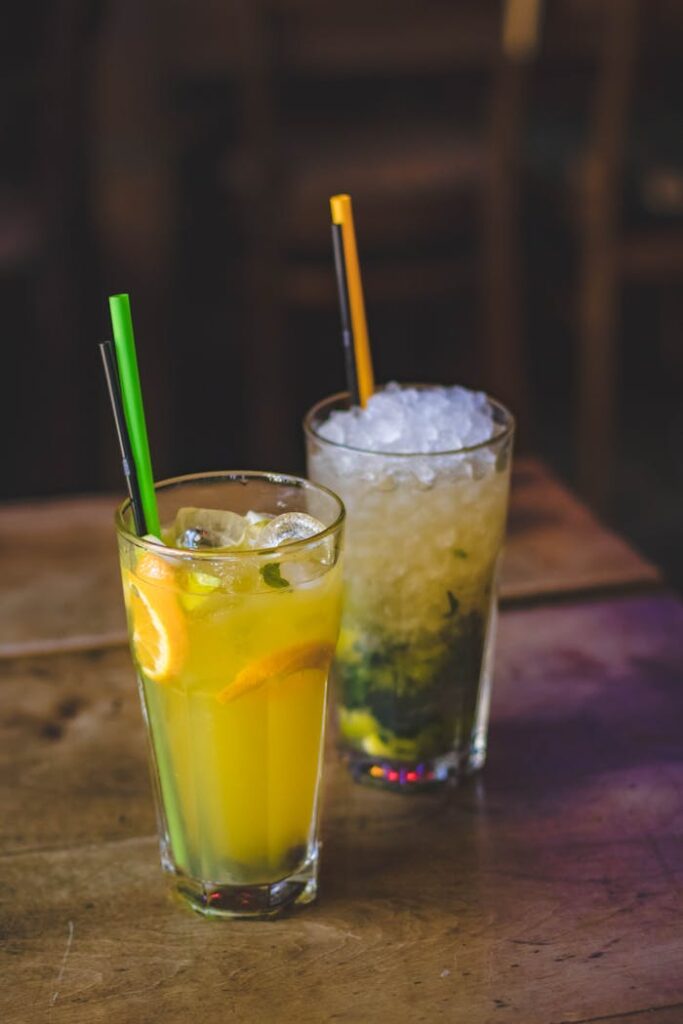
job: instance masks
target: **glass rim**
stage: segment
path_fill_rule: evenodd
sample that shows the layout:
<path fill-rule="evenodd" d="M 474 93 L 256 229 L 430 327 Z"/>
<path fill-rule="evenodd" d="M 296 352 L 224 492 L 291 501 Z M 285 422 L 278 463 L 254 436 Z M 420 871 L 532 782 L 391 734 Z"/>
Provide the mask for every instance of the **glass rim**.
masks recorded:
<path fill-rule="evenodd" d="M 298 551 L 323 540 L 339 531 L 346 519 L 346 510 L 342 499 L 328 487 L 297 475 L 255 470 L 218 470 L 179 475 L 155 482 L 154 487 L 155 492 L 178 485 L 202 481 L 232 481 L 246 483 L 251 480 L 264 480 L 275 485 L 294 486 L 312 492 L 320 492 L 330 497 L 337 506 L 337 515 L 330 525 L 310 536 L 275 547 L 244 549 L 188 549 L 165 544 L 161 539 L 139 536 L 131 531 L 125 523 L 124 517 L 131 505 L 130 497 L 125 498 L 117 508 L 114 517 L 117 534 L 128 542 L 143 550 L 176 555 L 188 560 L 194 559 L 214 561 L 246 557 L 271 556 L 275 553 Z"/>
<path fill-rule="evenodd" d="M 498 432 L 476 444 L 430 452 L 384 452 L 333 441 L 321 435 L 314 427 L 314 421 L 322 409 L 341 399 L 350 399 L 350 391 L 341 391 L 320 400 L 311 407 L 305 415 L 303 421 L 304 433 L 322 444 L 338 449 L 356 453 L 384 458 L 399 458 L 404 459 L 429 458 L 469 454 L 488 447 L 492 444 L 504 441 L 514 433 L 515 425 L 515 418 L 505 405 L 485 392 L 487 400 L 494 409 L 501 413 L 505 421 Z M 398 385 L 402 389 L 413 389 L 424 390 L 448 386 L 425 383 L 415 383 L 409 382 Z M 387 387 L 383 385 L 375 390 L 382 391 Z"/>

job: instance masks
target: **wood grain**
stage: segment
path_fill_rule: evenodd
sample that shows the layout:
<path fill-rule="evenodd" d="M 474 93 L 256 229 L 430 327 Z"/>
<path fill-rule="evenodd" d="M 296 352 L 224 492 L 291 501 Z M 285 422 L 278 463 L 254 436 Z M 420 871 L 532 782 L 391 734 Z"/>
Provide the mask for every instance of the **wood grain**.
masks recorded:
<path fill-rule="evenodd" d="M 25 653 L 98 647 L 105 643 L 125 643 L 125 625 L 113 519 L 118 500 L 113 495 L 27 503 L 0 507 L 0 560 L 2 564 L 0 587 L 0 656 L 9 657 Z"/>
<path fill-rule="evenodd" d="M 2 977 L 0 1019 L 11 1024 L 54 1024 L 178 1022 L 349 1022 L 365 1024 L 462 1021 L 471 1024 L 598 1024 L 676 1024 L 683 1019 L 683 979 L 680 971 L 683 865 L 682 660 L 683 606 L 666 595 L 642 596 L 505 612 L 501 620 L 489 763 L 483 774 L 453 793 L 413 799 L 353 787 L 332 756 L 327 770 L 321 898 L 317 904 L 280 922 L 209 923 L 170 902 L 159 867 L 144 762 L 144 743 L 131 669 L 122 650 L 4 662 L 0 764 Z M 62 733 L 50 739 L 42 726 L 63 723 Z"/>
<path fill-rule="evenodd" d="M 544 464 L 536 459 L 526 458 L 517 461 L 514 468 L 507 543 L 502 566 L 501 595 L 503 602 L 653 585 L 661 584 L 661 573 L 615 533 L 607 528 L 564 486 L 552 475 Z"/>
<path fill-rule="evenodd" d="M 3 569 L 0 581 L 0 658 L 35 653 L 89 649 L 126 643 L 112 515 L 118 499 L 112 496 L 59 500 L 0 508 L 0 553 Z M 514 475 L 508 542 L 502 569 L 501 595 L 504 602 L 591 590 L 656 584 L 660 579 L 658 571 L 618 537 L 603 527 L 537 460 L 519 459 Z"/>
<path fill-rule="evenodd" d="M 71 845 L 152 833 L 155 827 L 147 770 L 146 740 L 135 687 L 135 677 L 127 649 L 0 661 L 0 852 Z"/>

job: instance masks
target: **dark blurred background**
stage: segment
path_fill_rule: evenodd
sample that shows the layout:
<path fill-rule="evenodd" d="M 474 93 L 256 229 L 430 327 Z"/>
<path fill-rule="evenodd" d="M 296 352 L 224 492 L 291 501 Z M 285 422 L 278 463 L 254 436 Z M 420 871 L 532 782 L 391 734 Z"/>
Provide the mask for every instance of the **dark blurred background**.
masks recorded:
<path fill-rule="evenodd" d="M 377 378 L 467 383 L 509 401 L 520 420 L 519 448 L 542 455 L 594 508 L 681 581 L 683 374 L 683 145 L 680 74 L 683 51 L 683 0 L 53 0 L 5 7 L 0 38 L 0 309 L 2 313 L 2 499 L 123 488 L 96 344 L 109 334 L 107 294 L 130 291 L 156 476 L 231 466 L 303 470 L 300 417 L 317 398 L 344 386 L 330 247 L 328 195 L 343 190 L 353 195 Z"/>

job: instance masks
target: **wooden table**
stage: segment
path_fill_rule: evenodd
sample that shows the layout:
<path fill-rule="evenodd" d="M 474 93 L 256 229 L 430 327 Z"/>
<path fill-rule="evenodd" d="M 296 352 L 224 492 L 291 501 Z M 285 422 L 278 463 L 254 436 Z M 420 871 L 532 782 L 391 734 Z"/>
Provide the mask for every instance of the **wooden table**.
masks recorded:
<path fill-rule="evenodd" d="M 320 902 L 286 919 L 268 922 L 207 922 L 171 902 L 159 868 L 143 732 L 130 661 L 116 628 L 119 598 L 103 552 L 110 552 L 108 502 L 97 498 L 0 512 L 0 535 L 10 554 L 11 572 L 3 574 L 3 657 L 0 661 L 0 921 L 2 977 L 0 1020 L 5 1024 L 138 1024 L 290 1022 L 521 1024 L 680 1024 L 683 1020 L 683 866 L 682 665 L 683 605 L 658 585 L 656 572 L 600 526 L 533 462 L 519 467 L 507 567 L 508 606 L 501 617 L 488 765 L 483 773 L 454 792 L 411 799 L 352 786 L 330 751 L 326 780 L 322 882 Z M 71 561 L 68 520 L 86 529 L 91 560 Z M 55 602 L 60 579 L 69 583 L 67 602 L 53 611 L 40 588 L 50 581 Z M 22 536 L 33 583 L 19 575 L 20 553 L 11 547 Z M 28 621 L 31 593 L 42 609 L 40 621 Z M 52 522 L 47 537 L 33 531 Z M 7 621 L 20 629 L 14 641 Z"/>
<path fill-rule="evenodd" d="M 59 651 L 95 649 L 127 643 L 113 523 L 114 510 L 120 498 L 98 497 L 61 499 L 0 507 L 0 551 L 3 569 L 0 578 L 0 658 Z M 659 584 L 659 571 L 603 526 L 536 460 L 520 459 L 515 467 L 508 538 L 502 574 L 502 599 L 504 603 L 613 588 L 628 588 Z"/>

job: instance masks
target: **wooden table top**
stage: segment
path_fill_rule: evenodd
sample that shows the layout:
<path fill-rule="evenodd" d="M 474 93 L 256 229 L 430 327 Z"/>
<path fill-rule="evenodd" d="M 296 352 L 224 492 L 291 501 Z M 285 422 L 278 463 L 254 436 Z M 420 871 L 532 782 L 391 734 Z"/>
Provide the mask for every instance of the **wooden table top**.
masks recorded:
<path fill-rule="evenodd" d="M 70 650 L 94 649 L 126 643 L 126 637 L 113 520 L 117 499 L 113 496 L 62 499 L 0 507 L 0 548 L 3 570 L 0 580 L 0 657 Z M 501 577 L 501 599 L 505 603 L 571 593 L 657 584 L 661 580 L 657 569 L 594 518 L 536 459 L 519 459 L 514 470 L 508 536 Z"/>
<path fill-rule="evenodd" d="M 682 603 L 661 590 L 511 606 L 501 614 L 488 763 L 484 772 L 453 792 L 413 797 L 371 791 L 351 784 L 331 748 L 327 755 L 320 901 L 273 922 L 212 922 L 197 916 L 168 897 L 159 863 L 143 726 L 128 652 L 107 642 L 91 649 L 6 657 L 0 663 L 0 1020 L 5 1024 L 181 1024 L 194 1019 L 213 1024 L 348 1022 L 352 1024 L 460 1024 L 680 1024 L 683 1020 L 683 910 Z M 61 558 L 44 545 L 56 573 L 69 571 L 64 547 Z M 542 543 L 529 523 L 533 549 Z"/>

